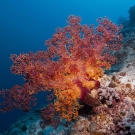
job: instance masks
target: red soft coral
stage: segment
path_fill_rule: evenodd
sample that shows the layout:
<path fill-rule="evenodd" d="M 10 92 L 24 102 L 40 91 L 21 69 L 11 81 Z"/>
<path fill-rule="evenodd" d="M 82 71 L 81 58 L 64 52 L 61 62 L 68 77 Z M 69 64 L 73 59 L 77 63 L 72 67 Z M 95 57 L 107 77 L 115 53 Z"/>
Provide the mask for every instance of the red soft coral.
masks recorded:
<path fill-rule="evenodd" d="M 30 100 L 33 100 L 32 96 L 42 90 L 44 91 L 53 89 L 56 99 L 54 104 L 57 111 L 61 111 L 62 117 L 70 120 L 77 117 L 77 110 L 81 107 L 78 103 L 78 98 L 80 98 L 84 101 L 86 95 L 91 92 L 91 90 L 99 86 L 100 84 L 98 80 L 103 74 L 105 69 L 109 69 L 112 64 L 116 61 L 116 57 L 112 56 L 112 51 L 120 49 L 122 37 L 119 33 L 121 28 L 118 27 L 106 18 L 100 19 L 98 20 L 99 26 L 95 29 L 93 25 L 88 26 L 80 24 L 81 18 L 71 15 L 68 19 L 68 26 L 62 28 L 58 28 L 52 38 L 46 41 L 46 44 L 48 48 L 47 51 L 40 51 L 36 53 L 20 54 L 19 56 L 15 55 L 10 55 L 13 62 L 11 69 L 12 73 L 22 75 L 24 75 L 28 87 L 21 87 L 19 92 L 25 92 L 21 94 L 27 95 L 28 98 L 25 99 L 23 106 L 19 107 L 24 109 L 26 108 L 30 109 Z M 18 100 L 21 100 L 23 98 L 17 99 L 17 94 L 13 94 L 14 92 L 19 90 L 15 86 L 8 94 L 7 101 L 2 103 L 4 109 L 0 109 L 5 111 L 13 109 L 12 103 L 7 102 L 8 101 L 14 102 L 14 104 L 18 103 Z M 71 110 L 68 115 L 67 109 Z M 4 93 L 3 90 L 0 94 Z M 7 103 L 9 104 L 7 108 Z"/>

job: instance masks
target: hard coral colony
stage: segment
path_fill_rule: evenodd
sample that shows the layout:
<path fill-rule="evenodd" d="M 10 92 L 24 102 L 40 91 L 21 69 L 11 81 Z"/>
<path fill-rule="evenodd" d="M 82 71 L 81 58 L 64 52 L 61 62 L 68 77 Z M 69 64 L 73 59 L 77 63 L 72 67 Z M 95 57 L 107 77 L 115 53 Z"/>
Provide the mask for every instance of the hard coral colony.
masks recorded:
<path fill-rule="evenodd" d="M 11 55 L 11 59 L 13 62 L 11 69 L 12 73 L 16 74 L 23 75 L 25 79 L 25 84 L 22 86 L 15 85 L 12 89 L 8 90 L 1 90 L 0 93 L 5 100 L 1 103 L 1 107 L 0 111 L 5 112 L 17 108 L 29 111 L 31 107 L 36 104 L 34 94 L 36 94 L 40 91 L 49 91 L 53 90 L 55 97 L 53 106 L 55 107 L 52 109 L 59 113 L 61 118 L 65 118 L 67 121 L 71 121 L 72 119 L 76 119 L 78 115 L 78 111 L 82 105 L 79 104 L 80 100 L 84 103 L 86 97 L 92 90 L 100 87 L 99 78 L 104 74 L 104 70 L 110 68 L 112 64 L 114 64 L 117 59 L 112 55 L 112 52 L 120 49 L 121 45 L 122 35 L 118 33 L 120 33 L 121 28 L 112 23 L 108 18 L 101 18 L 97 20 L 99 26 L 95 29 L 93 25 L 80 25 L 81 18 L 80 17 L 72 15 L 68 17 L 68 25 L 63 28 L 58 28 L 52 38 L 46 41 L 47 50 L 43 51 L 39 51 L 36 53 L 31 52 L 26 54 L 21 54 L 18 56 L 14 54 Z"/>

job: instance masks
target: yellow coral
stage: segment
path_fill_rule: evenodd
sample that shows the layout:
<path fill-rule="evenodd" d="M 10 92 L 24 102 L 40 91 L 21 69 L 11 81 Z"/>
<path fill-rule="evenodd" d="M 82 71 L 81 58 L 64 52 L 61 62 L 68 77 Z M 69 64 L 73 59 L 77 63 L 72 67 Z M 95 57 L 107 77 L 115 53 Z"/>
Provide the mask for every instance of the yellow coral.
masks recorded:
<path fill-rule="evenodd" d="M 101 77 L 104 73 L 103 69 L 99 67 L 93 66 L 95 65 L 91 66 L 90 64 L 86 63 L 85 66 L 85 70 L 86 74 L 90 77 L 89 78 L 97 80 L 97 78 L 98 80 L 100 76 Z"/>
<path fill-rule="evenodd" d="M 82 86 L 88 88 L 89 89 L 93 89 L 95 86 L 95 81 L 88 81 L 86 80 L 82 82 Z"/>
<path fill-rule="evenodd" d="M 57 91 L 53 91 L 55 92 L 57 96 L 57 100 L 55 101 L 54 105 L 56 109 L 56 111 L 60 111 L 61 113 L 61 117 L 67 119 L 68 121 L 72 121 L 71 120 L 76 118 L 78 115 L 78 110 L 80 107 L 79 102 L 78 104 L 78 99 L 80 96 L 80 91 L 73 89 L 66 89 L 68 90 L 63 90 L 59 92 Z"/>

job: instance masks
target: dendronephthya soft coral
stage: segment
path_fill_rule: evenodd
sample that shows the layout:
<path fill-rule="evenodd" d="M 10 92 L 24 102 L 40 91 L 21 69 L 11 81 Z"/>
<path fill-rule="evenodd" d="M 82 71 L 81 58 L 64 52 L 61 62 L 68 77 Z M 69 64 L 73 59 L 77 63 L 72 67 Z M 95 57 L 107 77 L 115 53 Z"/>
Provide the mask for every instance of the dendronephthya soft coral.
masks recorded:
<path fill-rule="evenodd" d="M 53 90 L 54 94 L 56 97 L 54 101 L 54 106 L 57 112 L 60 112 L 62 118 L 65 118 L 69 121 L 76 118 L 78 115 L 78 109 L 81 107 L 79 103 L 79 98 L 85 103 L 85 97 L 94 89 L 98 88 L 100 85 L 99 79 L 104 73 L 104 69 L 110 69 L 111 65 L 115 63 L 116 59 L 112 54 L 113 51 L 120 49 L 121 45 L 122 35 L 119 33 L 122 27 L 118 27 L 105 17 L 106 18 L 101 18 L 97 19 L 98 25 L 95 29 L 93 25 L 80 25 L 81 18 L 80 17 L 72 15 L 68 17 L 68 25 L 63 28 L 58 28 L 52 38 L 46 41 L 47 50 L 35 53 L 21 54 L 18 56 L 14 54 L 11 55 L 11 59 L 13 62 L 11 69 L 12 73 L 16 74 L 23 75 L 26 83 L 22 87 L 17 85 L 10 90 L 2 90 L 0 93 L 5 100 L 2 104 L 0 111 L 4 112 L 13 109 L 14 107 L 23 109 L 28 112 L 33 101 L 35 106 L 35 99 L 33 95 L 38 93 L 40 91 L 46 91 Z"/>

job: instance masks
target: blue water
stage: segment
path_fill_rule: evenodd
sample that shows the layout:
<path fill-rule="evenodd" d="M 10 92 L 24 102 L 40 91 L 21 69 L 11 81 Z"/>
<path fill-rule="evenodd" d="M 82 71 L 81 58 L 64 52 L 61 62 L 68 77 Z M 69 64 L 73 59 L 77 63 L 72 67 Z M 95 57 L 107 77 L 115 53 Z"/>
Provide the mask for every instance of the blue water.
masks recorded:
<path fill-rule="evenodd" d="M 82 24 L 96 24 L 96 20 L 97 18 L 106 16 L 114 22 L 117 23 L 119 16 L 123 16 L 128 18 L 128 12 L 129 8 L 135 4 L 134 0 L 127 1 L 129 0 L 0 0 L 0 90 L 3 89 L 10 88 L 14 85 L 17 84 L 23 85 L 23 77 L 11 74 L 10 67 L 12 63 L 9 58 L 10 54 L 14 54 L 25 53 L 31 51 L 35 52 L 38 50 L 42 50 L 46 49 L 44 45 L 44 40 L 51 38 L 57 27 L 65 27 L 67 18 L 70 14 L 77 15 L 82 17 Z M 6 131 L 11 125 L 14 122 L 21 116 L 25 114 L 22 110 L 15 110 L 10 112 L 4 113 L 0 113 L 0 133 Z M 46 102 L 44 94 L 39 94 L 38 97 L 40 97 L 38 101 L 38 106 L 42 106 Z"/>

